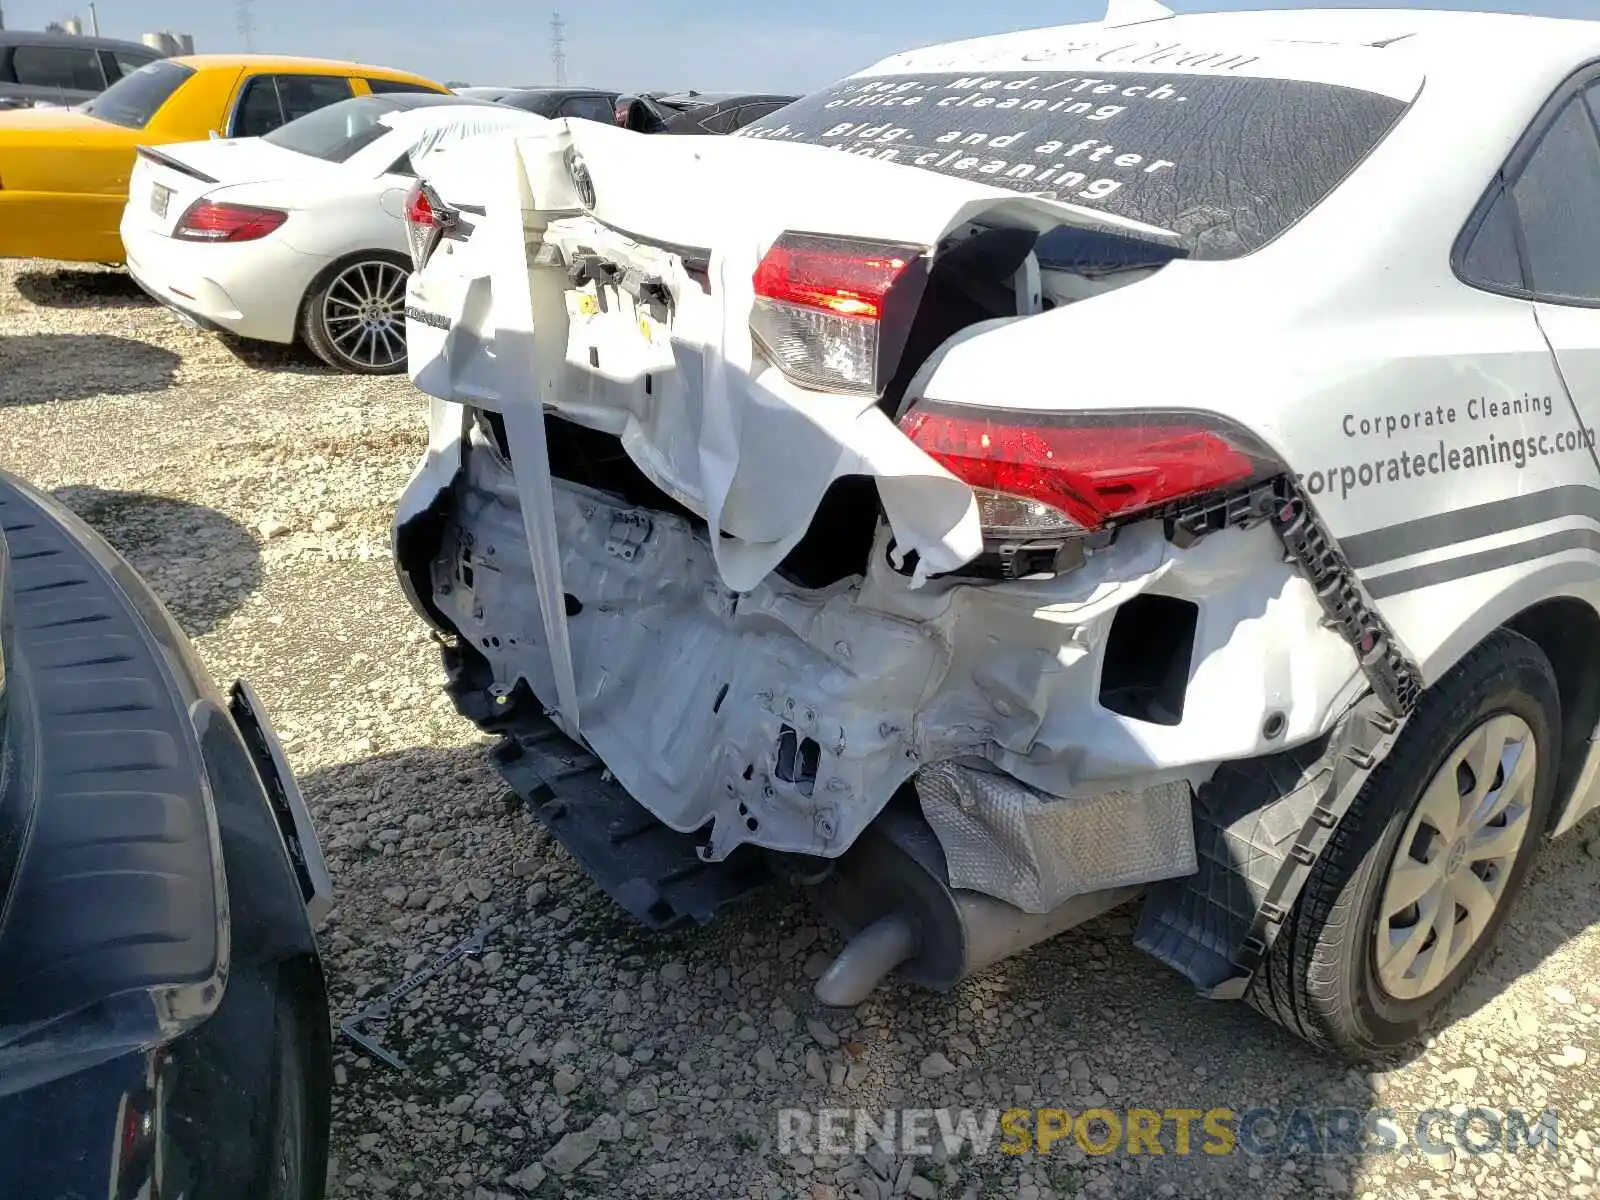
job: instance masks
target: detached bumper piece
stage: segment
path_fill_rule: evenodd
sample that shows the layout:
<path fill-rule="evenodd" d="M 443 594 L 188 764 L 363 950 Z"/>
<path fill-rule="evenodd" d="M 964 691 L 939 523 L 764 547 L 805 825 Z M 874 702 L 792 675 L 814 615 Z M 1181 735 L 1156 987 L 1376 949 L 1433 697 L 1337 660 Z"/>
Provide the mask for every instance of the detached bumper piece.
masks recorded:
<path fill-rule="evenodd" d="M 457 709 L 488 731 L 502 736 L 493 753 L 498 769 L 517 796 L 598 885 L 634 918 L 654 931 L 710 922 L 721 908 L 745 898 L 772 880 L 765 857 L 748 846 L 718 862 L 704 860 L 700 838 L 670 829 L 632 798 L 596 757 L 561 732 L 523 691 L 507 697 L 504 705 L 494 705 L 477 676 L 484 664 L 446 645 L 443 655 Z"/>
<path fill-rule="evenodd" d="M 1314 863 L 1376 765 L 1388 755 L 1407 718 L 1393 716 L 1374 694 L 1352 708 L 1327 738 L 1273 756 L 1222 766 L 1198 792 L 1194 810 L 1197 873 L 1157 884 L 1147 893 L 1136 933 L 1135 944 L 1190 979 L 1204 994 L 1216 999 L 1241 999 L 1296 900 Z"/>

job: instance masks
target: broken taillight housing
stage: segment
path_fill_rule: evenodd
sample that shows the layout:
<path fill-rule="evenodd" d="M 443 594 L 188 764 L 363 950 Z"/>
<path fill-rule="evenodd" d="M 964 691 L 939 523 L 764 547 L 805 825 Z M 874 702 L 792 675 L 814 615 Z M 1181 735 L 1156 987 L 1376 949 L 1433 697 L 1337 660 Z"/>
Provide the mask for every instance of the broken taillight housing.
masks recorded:
<path fill-rule="evenodd" d="M 918 300 L 926 249 L 903 244 L 786 232 L 772 245 L 753 275 L 755 302 L 751 318 L 751 332 L 766 355 L 787 378 L 802 386 L 826 391 L 879 394 L 893 365 L 885 356 L 886 328 L 903 310 L 893 302 L 899 288 L 912 284 L 917 293 L 903 309 L 906 326 Z"/>
<path fill-rule="evenodd" d="M 442 203 L 430 187 L 419 180 L 411 186 L 404 203 L 404 215 L 408 245 L 414 270 L 422 270 L 446 230 L 454 221 L 456 213 Z"/>
<path fill-rule="evenodd" d="M 202 200 L 193 203 L 183 214 L 172 234 L 175 239 L 219 243 L 234 243 L 258 240 L 278 229 L 288 218 L 288 213 L 282 210 L 248 205 Z"/>
<path fill-rule="evenodd" d="M 1094 531 L 1186 499 L 1240 488 L 1283 471 L 1257 439 L 1223 421 L 1205 414 L 1143 411 L 1089 416 L 960 406 L 923 400 L 914 403 L 899 420 L 903 432 L 924 452 L 974 489 L 986 538 L 993 540 L 1048 539 Z"/>

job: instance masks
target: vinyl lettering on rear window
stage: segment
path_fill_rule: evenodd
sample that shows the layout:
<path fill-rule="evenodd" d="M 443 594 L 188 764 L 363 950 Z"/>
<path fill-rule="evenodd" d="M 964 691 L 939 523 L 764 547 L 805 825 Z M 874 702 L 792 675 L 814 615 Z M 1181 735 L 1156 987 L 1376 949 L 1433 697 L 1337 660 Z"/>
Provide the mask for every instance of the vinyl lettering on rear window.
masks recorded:
<path fill-rule="evenodd" d="M 1153 73 L 1081 73 L 1008 71 L 854 77 L 785 107 L 733 135 L 813 144 L 1106 211 L 1178 233 L 1192 257 L 1215 259 L 1245 255 L 1269 241 L 1313 209 L 1377 145 L 1405 111 L 1405 101 L 1359 88 L 1302 80 Z"/>

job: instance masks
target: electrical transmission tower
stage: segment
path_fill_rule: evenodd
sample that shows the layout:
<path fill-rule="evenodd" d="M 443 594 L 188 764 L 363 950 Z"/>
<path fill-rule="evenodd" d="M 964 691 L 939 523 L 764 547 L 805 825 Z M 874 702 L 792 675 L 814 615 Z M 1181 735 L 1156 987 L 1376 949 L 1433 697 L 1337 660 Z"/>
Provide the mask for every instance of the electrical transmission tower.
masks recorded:
<path fill-rule="evenodd" d="M 237 29 L 243 41 L 245 50 L 252 53 L 255 49 L 254 40 L 253 0 L 235 0 Z"/>
<path fill-rule="evenodd" d="M 564 25 L 560 13 L 555 11 L 550 22 L 551 40 L 551 60 L 554 68 L 555 84 L 559 86 L 566 84 L 566 63 Z"/>

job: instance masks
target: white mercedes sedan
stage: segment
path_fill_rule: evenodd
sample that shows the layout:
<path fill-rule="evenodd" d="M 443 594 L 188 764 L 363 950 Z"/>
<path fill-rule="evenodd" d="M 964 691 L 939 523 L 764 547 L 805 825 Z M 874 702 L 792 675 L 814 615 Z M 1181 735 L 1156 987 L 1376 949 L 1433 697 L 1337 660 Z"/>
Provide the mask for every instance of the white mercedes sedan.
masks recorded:
<path fill-rule="evenodd" d="M 544 125 L 547 119 L 515 109 L 454 96 L 409 93 L 365 96 L 331 105 L 258 138 L 223 139 L 140 149 L 121 226 L 129 271 L 141 287 L 191 325 L 254 340 L 287 344 L 302 340 L 321 360 L 341 371 L 362 374 L 394 374 L 407 368 L 403 306 L 410 266 L 403 206 L 419 160 L 437 158 L 476 134 Z"/>

